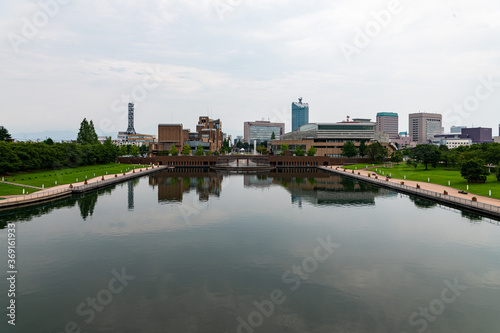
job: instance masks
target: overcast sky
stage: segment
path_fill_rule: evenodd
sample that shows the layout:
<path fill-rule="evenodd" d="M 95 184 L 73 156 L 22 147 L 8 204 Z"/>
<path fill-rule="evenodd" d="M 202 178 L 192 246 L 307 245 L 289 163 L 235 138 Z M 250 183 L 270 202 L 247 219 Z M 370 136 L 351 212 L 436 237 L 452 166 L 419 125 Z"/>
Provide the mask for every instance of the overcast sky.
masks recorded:
<path fill-rule="evenodd" d="M 78 130 L 82 118 L 93 119 L 99 134 L 115 135 L 127 128 L 126 114 L 128 100 L 136 103 L 135 128 L 137 132 L 156 134 L 158 123 L 182 123 L 193 131 L 200 114 L 222 119 L 224 131 L 234 136 L 243 134 L 243 122 L 263 119 L 284 122 L 289 132 L 291 121 L 291 103 L 301 97 L 310 104 L 310 122 L 338 122 L 349 116 L 375 119 L 376 112 L 389 111 L 400 113 L 400 130 L 408 130 L 408 113 L 423 111 L 443 113 L 446 132 L 453 125 L 492 127 L 498 136 L 500 94 L 500 2 L 496 0 L 430 0 L 416 1 L 332 0 L 136 0 L 1 0 L 0 5 L 0 29 L 1 33 L 0 64 L 1 122 L 11 133 L 50 130 Z"/>

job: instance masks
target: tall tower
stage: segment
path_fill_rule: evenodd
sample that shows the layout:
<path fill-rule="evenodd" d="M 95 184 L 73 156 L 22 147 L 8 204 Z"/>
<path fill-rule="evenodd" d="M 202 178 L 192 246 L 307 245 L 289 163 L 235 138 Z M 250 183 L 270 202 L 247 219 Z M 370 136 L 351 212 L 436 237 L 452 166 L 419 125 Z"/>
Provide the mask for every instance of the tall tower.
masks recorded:
<path fill-rule="evenodd" d="M 134 103 L 129 103 L 128 106 L 128 127 L 126 133 L 129 134 L 136 134 L 134 127 Z"/>
<path fill-rule="evenodd" d="M 305 124 L 309 123 L 309 107 L 308 103 L 302 103 L 302 98 L 299 98 L 299 102 L 298 103 L 296 102 L 292 103 L 292 131 L 294 131 L 301 126 Z"/>

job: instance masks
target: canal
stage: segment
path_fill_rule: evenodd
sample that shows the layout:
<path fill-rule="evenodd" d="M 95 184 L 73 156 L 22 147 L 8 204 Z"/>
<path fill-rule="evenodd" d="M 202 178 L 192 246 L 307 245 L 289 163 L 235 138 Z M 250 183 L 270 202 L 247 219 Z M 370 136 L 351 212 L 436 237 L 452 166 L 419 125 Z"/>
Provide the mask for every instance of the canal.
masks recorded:
<path fill-rule="evenodd" d="M 249 175 L 231 175 L 200 169 L 159 172 L 102 190 L 33 207 L 0 212 L 0 291 L 4 314 L 0 324 L 0 332 L 316 332 L 396 332 L 500 332 L 500 225 L 497 221 L 317 170 L 289 170 Z M 15 274 L 7 273 L 9 231 L 15 234 Z M 9 324 L 9 306 L 15 300 L 15 326 Z"/>

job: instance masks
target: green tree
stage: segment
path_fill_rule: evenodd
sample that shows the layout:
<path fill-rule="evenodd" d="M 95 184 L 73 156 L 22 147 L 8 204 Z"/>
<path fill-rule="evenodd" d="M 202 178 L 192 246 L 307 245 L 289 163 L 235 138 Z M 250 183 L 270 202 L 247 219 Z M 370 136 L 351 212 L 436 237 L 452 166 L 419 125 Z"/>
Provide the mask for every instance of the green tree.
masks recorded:
<path fill-rule="evenodd" d="M 411 152 L 411 156 L 414 160 L 419 162 L 425 165 L 425 169 L 428 170 L 428 164 L 431 164 L 435 168 L 439 162 L 441 158 L 441 152 L 436 146 L 428 144 L 420 144 L 415 147 Z"/>
<path fill-rule="evenodd" d="M 11 144 L 0 140 L 0 174 L 4 174 L 8 172 L 18 171 L 21 166 L 22 161 L 21 160 L 13 149 Z"/>
<path fill-rule="evenodd" d="M 391 156 L 391 162 L 393 162 L 398 164 L 403 161 L 403 156 L 401 151 L 395 151 Z"/>
<path fill-rule="evenodd" d="M 182 154 L 186 156 L 191 154 L 191 149 L 189 145 L 187 144 L 185 144 L 182 151 Z"/>
<path fill-rule="evenodd" d="M 140 155 L 144 156 L 146 154 L 149 152 L 149 147 L 147 145 L 143 144 L 142 146 L 141 144 L 140 151 Z"/>
<path fill-rule="evenodd" d="M 175 145 L 172 145 L 169 151 L 169 153 L 173 156 L 178 156 L 179 152 Z"/>
<path fill-rule="evenodd" d="M 412 167 L 417 168 L 418 164 L 419 163 L 413 160 L 414 159 L 409 158 L 408 160 L 407 158 L 406 164 L 408 167 Z"/>
<path fill-rule="evenodd" d="M 500 181 L 500 166 L 496 168 L 495 176 L 496 176 L 497 181 Z"/>
<path fill-rule="evenodd" d="M 11 135 L 10 135 L 8 131 L 4 126 L 0 126 L 0 141 L 5 141 L 9 142 L 12 141 Z"/>
<path fill-rule="evenodd" d="M 383 161 L 386 157 L 388 153 L 388 152 L 387 148 L 384 148 L 379 142 L 375 142 L 375 143 L 370 144 L 367 149 L 368 156 L 375 162 L 379 162 Z"/>
<path fill-rule="evenodd" d="M 259 145 L 257 148 L 257 152 L 261 154 L 266 155 L 268 153 L 267 148 L 267 147 Z"/>
<path fill-rule="evenodd" d="M 204 148 L 200 145 L 198 147 L 197 145 L 195 152 L 195 156 L 204 156 L 204 152 L 205 152 Z"/>
<path fill-rule="evenodd" d="M 317 148 L 313 146 L 311 146 L 307 151 L 307 156 L 315 156 L 316 152 L 317 152 Z"/>
<path fill-rule="evenodd" d="M 348 157 L 349 158 L 354 157 L 358 155 L 358 151 L 355 146 L 353 142 L 349 141 L 345 142 L 342 148 L 342 156 Z"/>
<path fill-rule="evenodd" d="M 285 143 L 283 144 L 282 144 L 280 148 L 281 150 L 281 155 L 284 155 L 285 152 L 290 150 L 289 146 L 287 146 L 289 145 Z"/>
<path fill-rule="evenodd" d="M 92 119 L 89 123 L 85 117 L 81 123 L 79 131 L 77 138 L 77 143 L 84 144 L 95 144 L 99 142 L 98 137 L 95 131 L 94 125 Z"/>
<path fill-rule="evenodd" d="M 297 156 L 305 156 L 305 152 L 304 151 L 301 147 L 302 146 L 298 145 L 297 146 L 293 153 Z"/>
<path fill-rule="evenodd" d="M 53 145 L 54 143 L 54 142 L 50 137 L 45 140 L 43 142 L 48 145 Z"/>
<path fill-rule="evenodd" d="M 139 156 L 140 152 L 140 148 L 138 146 L 134 145 L 132 145 L 130 149 L 130 155 L 134 156 L 135 157 Z"/>
<path fill-rule="evenodd" d="M 276 138 L 275 133 L 273 130 L 270 140 L 275 140 Z"/>
<path fill-rule="evenodd" d="M 361 140 L 359 148 L 359 154 L 362 158 L 363 157 L 367 155 L 367 151 L 368 147 L 365 142 L 365 140 Z"/>
<path fill-rule="evenodd" d="M 485 166 L 484 160 L 477 158 L 464 162 L 461 166 L 461 170 L 460 170 L 462 177 L 466 179 L 470 183 L 484 183 L 486 180 L 489 173 L 488 169 Z"/>

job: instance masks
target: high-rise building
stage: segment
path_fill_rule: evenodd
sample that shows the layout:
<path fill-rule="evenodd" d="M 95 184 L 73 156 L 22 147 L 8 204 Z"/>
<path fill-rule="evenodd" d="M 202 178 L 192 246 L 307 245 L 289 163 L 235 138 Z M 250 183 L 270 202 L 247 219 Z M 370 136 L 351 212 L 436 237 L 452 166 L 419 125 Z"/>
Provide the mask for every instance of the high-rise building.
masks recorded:
<path fill-rule="evenodd" d="M 302 103 L 302 98 L 299 98 L 299 102 L 293 102 L 292 105 L 292 131 L 296 130 L 301 126 L 305 124 L 309 123 L 309 107 L 308 103 Z"/>
<path fill-rule="evenodd" d="M 381 112 L 377 114 L 376 123 L 376 132 L 384 132 L 388 134 L 390 139 L 397 139 L 399 131 L 399 121 L 398 114 L 393 112 Z"/>
<path fill-rule="evenodd" d="M 431 142 L 434 138 L 435 134 L 436 135 L 442 134 L 442 115 L 435 113 L 414 113 L 409 115 L 409 135 L 412 142 L 419 144 L 423 144 Z"/>
<path fill-rule="evenodd" d="M 271 140 L 274 132 L 274 140 L 280 140 L 281 135 L 285 133 L 285 123 L 272 123 L 269 121 L 256 121 L 254 122 L 244 122 L 244 142 L 251 143 L 255 141 L 258 143 L 265 141 Z"/>
<path fill-rule="evenodd" d="M 450 133 L 462 133 L 462 129 L 465 128 L 467 128 L 467 126 L 451 126 L 450 131 Z"/>

